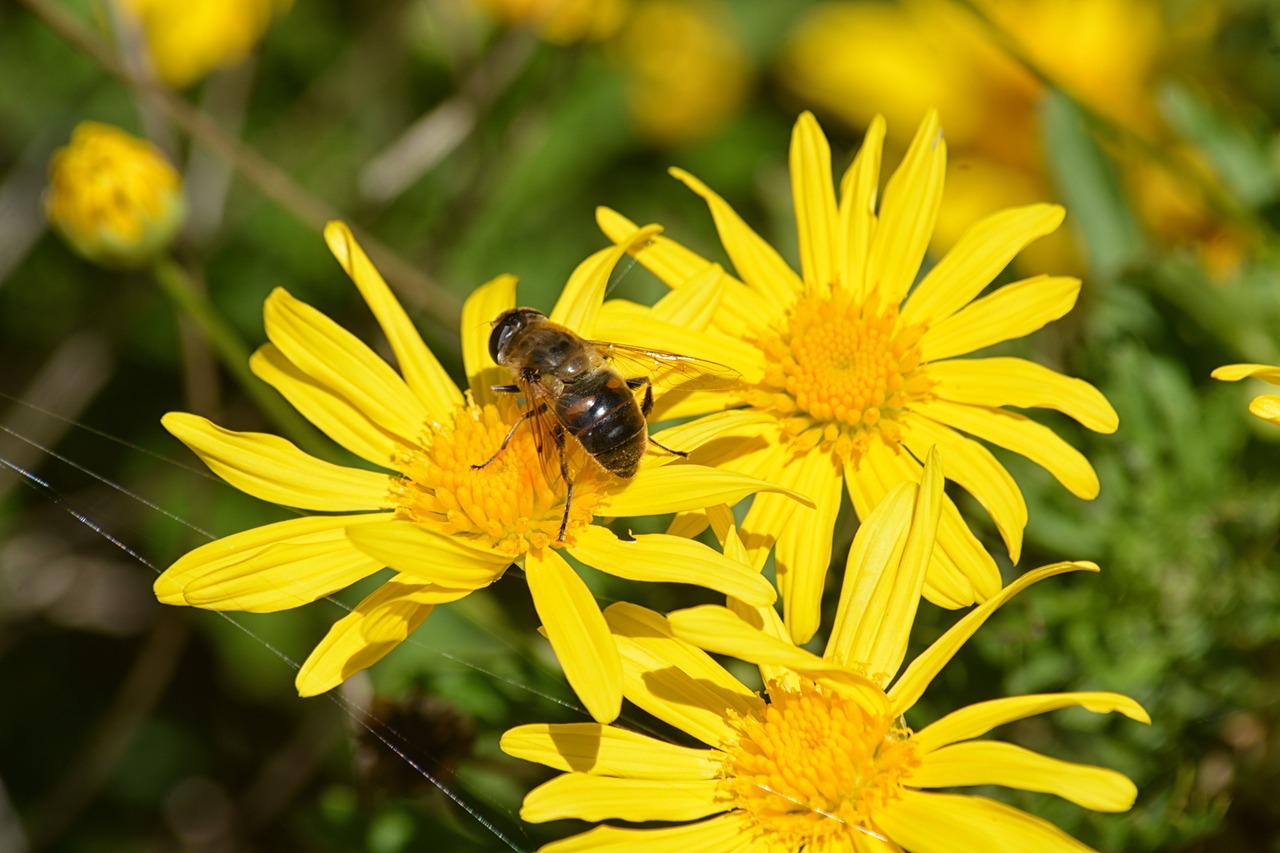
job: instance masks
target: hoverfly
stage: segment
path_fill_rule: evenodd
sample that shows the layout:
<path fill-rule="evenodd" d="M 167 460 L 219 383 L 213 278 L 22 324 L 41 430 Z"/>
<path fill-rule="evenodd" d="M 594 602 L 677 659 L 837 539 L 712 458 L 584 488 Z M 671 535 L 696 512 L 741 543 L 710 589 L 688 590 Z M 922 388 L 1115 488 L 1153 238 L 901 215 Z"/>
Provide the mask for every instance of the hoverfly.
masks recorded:
<path fill-rule="evenodd" d="M 488 350 L 495 363 L 510 370 L 514 384 L 492 386 L 494 392 L 524 395 L 525 409 L 492 457 L 472 468 L 485 468 L 503 452 L 523 422 L 532 421 L 538 453 L 549 470 L 553 448 L 566 489 L 565 507 L 557 541 L 563 542 L 574 488 L 565 451 L 566 435 L 574 439 L 605 470 L 625 479 L 634 476 L 648 443 L 682 458 L 688 454 L 661 445 L 648 435 L 647 418 L 654 405 L 653 385 L 669 390 L 709 390 L 733 385 L 741 376 L 729 367 L 689 356 L 604 341 L 587 340 L 530 307 L 509 309 L 493 321 Z M 636 370 L 638 375 L 625 377 L 618 368 L 626 365 Z"/>

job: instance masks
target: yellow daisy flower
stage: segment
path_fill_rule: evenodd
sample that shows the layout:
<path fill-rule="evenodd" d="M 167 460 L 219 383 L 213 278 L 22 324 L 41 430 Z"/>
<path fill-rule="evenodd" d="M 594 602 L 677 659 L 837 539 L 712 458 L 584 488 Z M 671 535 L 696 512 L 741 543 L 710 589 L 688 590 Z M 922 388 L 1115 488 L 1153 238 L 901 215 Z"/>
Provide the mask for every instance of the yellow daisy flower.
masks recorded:
<path fill-rule="evenodd" d="M 981 220 L 917 282 L 942 194 L 946 150 L 935 112 L 928 115 L 877 205 L 884 122 L 877 118 L 836 193 L 832 185 L 830 148 L 814 117 L 805 112 L 794 127 L 790 164 L 802 270 L 798 274 L 711 189 L 680 169 L 671 173 L 705 199 L 739 279 L 729 277 L 708 261 L 671 240 L 659 237 L 632 252 L 676 292 L 705 290 L 699 301 L 710 308 L 678 329 L 630 305 L 607 306 L 601 320 L 613 334 L 664 340 L 673 349 L 734 365 L 746 379 L 737 396 L 692 394 L 658 411 L 663 416 L 713 413 L 659 434 L 657 441 L 696 450 L 696 460 L 776 482 L 811 497 L 816 508 L 796 507 L 766 495 L 757 496 L 742 525 L 745 543 L 758 566 L 775 543 L 778 585 L 792 639 L 804 643 L 815 633 L 843 480 L 861 520 L 896 483 L 919 477 L 920 461 L 935 443 L 950 459 L 947 476 L 972 494 L 990 514 L 1016 563 L 1028 514 L 1022 494 L 1004 466 L 974 437 L 1020 454 L 1045 467 L 1073 493 L 1089 500 L 1099 492 L 1098 478 L 1086 459 L 1052 431 L 1005 406 L 1055 408 L 1098 432 L 1113 432 L 1119 423 L 1114 409 L 1093 386 L 1018 357 L 954 358 L 1029 333 L 1071 310 L 1081 287 L 1077 278 L 1038 275 L 976 298 L 1025 245 L 1059 227 L 1064 209 L 1046 203 L 1004 210 Z M 924 594 L 935 603 L 955 608 L 995 596 L 1002 584 L 995 564 L 947 498 Z M 599 225 L 614 242 L 630 240 L 637 226 L 612 210 L 600 210 Z"/>
<path fill-rule="evenodd" d="M 422 623 L 436 605 L 454 601 L 497 580 L 514 561 L 524 568 L 536 610 L 569 681 L 596 720 L 613 720 L 621 704 L 621 667 L 615 646 L 594 597 L 560 552 L 610 574 L 630 579 L 693 583 L 766 606 L 777 597 L 769 582 L 749 567 L 694 541 L 664 533 L 621 540 L 592 518 L 638 516 L 732 503 L 769 485 L 743 475 L 649 457 L 630 481 L 616 478 L 571 449 L 575 491 L 564 540 L 557 540 L 565 503 L 564 482 L 541 465 L 530 429 L 516 430 L 509 447 L 484 469 L 472 468 L 492 456 L 521 414 L 517 402 L 490 389 L 511 380 L 488 356 L 490 321 L 515 304 L 515 278 L 504 275 L 480 288 L 465 304 L 461 330 L 464 362 L 471 389 L 466 395 L 448 377 L 345 225 L 331 222 L 324 233 L 330 248 L 370 305 L 400 366 L 399 374 L 359 340 L 324 315 L 278 288 L 264 306 L 268 343 L 252 357 L 251 368 L 339 445 L 383 470 L 344 467 L 316 459 L 276 435 L 231 432 L 193 414 L 169 413 L 162 422 L 226 482 L 261 499 L 316 513 L 228 536 L 191 551 L 159 576 L 154 589 L 162 603 L 263 613 L 292 608 L 328 595 L 389 566 L 397 573 L 335 625 L 298 672 L 297 687 L 302 696 L 322 693 L 384 656 Z M 592 256 L 575 270 L 550 318 L 590 335 L 610 271 L 625 249 L 615 246 Z"/>
<path fill-rule="evenodd" d="M 978 738 L 1000 725 L 1057 709 L 1077 706 L 1096 713 L 1116 712 L 1145 723 L 1150 719 L 1136 701 L 1104 691 L 1030 695 L 991 700 L 962 708 L 914 731 L 905 719 L 935 676 L 995 610 L 1029 585 L 1062 572 L 1098 570 L 1092 563 L 1059 563 L 1029 573 L 960 620 L 900 673 L 941 506 L 943 477 L 931 460 L 921 482 L 894 487 L 856 534 L 857 568 L 846 577 L 834 630 L 822 657 L 794 646 L 772 608 L 703 606 L 666 617 L 630 604 L 614 604 L 605 613 L 622 651 L 627 699 L 707 746 L 681 746 L 616 727 L 591 724 L 526 725 L 507 731 L 500 744 L 508 754 L 566 771 L 528 794 L 520 814 L 531 823 L 561 819 L 677 822 L 676 826 L 641 830 L 606 825 L 542 848 L 543 853 L 592 850 L 825 851 L 948 853 L 1001 850 L 1052 853 L 1089 849 L 1045 821 L 992 799 L 931 789 L 997 785 L 1055 794 L 1092 810 L 1114 812 L 1130 809 L 1137 793 L 1132 781 L 1115 771 L 1050 758 L 1015 745 Z M 706 650 L 755 663 L 767 690 L 760 696 L 714 661 Z M 725 549 L 732 554 L 741 547 L 730 533 Z"/>
<path fill-rule="evenodd" d="M 1237 381 L 1248 378 L 1261 379 L 1273 385 L 1280 385 L 1280 367 L 1260 364 L 1233 364 L 1217 368 L 1211 373 L 1212 377 L 1224 381 Z M 1250 402 L 1249 409 L 1255 416 L 1275 424 L 1280 424 L 1280 394 L 1264 394 L 1256 397 Z"/>

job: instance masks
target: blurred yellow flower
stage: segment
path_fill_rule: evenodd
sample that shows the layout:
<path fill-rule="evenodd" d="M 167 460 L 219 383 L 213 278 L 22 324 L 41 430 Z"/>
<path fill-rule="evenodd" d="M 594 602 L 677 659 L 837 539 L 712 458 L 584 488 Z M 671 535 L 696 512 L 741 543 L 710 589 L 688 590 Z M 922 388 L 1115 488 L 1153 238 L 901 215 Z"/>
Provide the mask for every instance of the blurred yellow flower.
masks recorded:
<path fill-rule="evenodd" d="M 679 325 L 628 304 L 607 303 L 600 322 L 613 340 L 640 338 L 679 352 L 732 365 L 744 375 L 743 387 L 731 394 L 692 393 L 655 410 L 654 418 L 705 415 L 656 436 L 664 445 L 695 449 L 693 459 L 788 486 L 814 500 L 812 510 L 759 494 L 742 522 L 743 538 L 758 566 L 774 544 L 778 585 L 792 639 L 805 643 L 816 632 L 843 483 L 861 520 L 896 483 L 916 478 L 931 446 L 944 448 L 950 463 L 946 474 L 988 510 L 1015 563 L 1019 558 L 1028 507 L 1010 473 L 976 437 L 1040 463 L 1077 497 L 1095 498 L 1100 484 L 1088 460 L 1044 425 L 1004 407 L 1054 408 L 1097 432 L 1112 433 L 1119 423 L 1115 410 L 1093 386 L 1021 358 L 956 358 L 1030 333 L 1071 311 L 1082 283 L 1075 278 L 1037 274 L 978 297 L 1023 247 L 1058 228 L 1065 212 L 1057 205 L 1039 204 L 1003 210 L 977 221 L 917 283 L 941 200 L 947 152 L 935 112 L 928 115 L 878 203 L 884 121 L 874 119 L 859 153 L 835 190 L 829 144 L 812 115 L 804 113 L 793 132 L 790 166 L 801 263 L 798 274 L 711 189 L 680 169 L 671 173 L 706 201 L 739 280 L 666 237 L 635 243 L 636 225 L 613 211 L 599 211 L 600 227 L 616 242 L 641 246 L 633 254 L 678 294 L 688 308 Z M 949 499 L 944 499 L 942 528 L 924 590 L 934 603 L 958 608 L 997 595 L 1001 584 L 997 566 Z"/>
<path fill-rule="evenodd" d="M 288 10 L 293 0 L 186 0 L 179 2 L 164 0 L 120 0 L 121 9 L 138 23 L 152 70 L 158 78 L 174 88 L 182 88 L 194 84 L 215 70 L 236 65 L 243 60 L 260 40 L 273 20 Z"/>
<path fill-rule="evenodd" d="M 616 718 L 621 702 L 621 669 L 616 649 L 594 597 L 560 552 L 624 579 L 695 583 L 764 606 L 775 600 L 774 588 L 758 572 L 695 541 L 666 534 L 638 535 L 624 542 L 591 520 L 687 510 L 730 502 L 771 486 L 742 475 L 648 456 L 633 479 L 614 478 L 571 447 L 574 496 L 564 541 L 557 541 L 565 504 L 565 482 L 546 473 L 529 429 L 515 430 L 509 448 L 483 469 L 522 415 L 512 395 L 490 389 L 511 379 L 489 356 L 490 321 L 515 305 L 515 278 L 503 275 L 477 290 L 465 303 L 461 332 L 469 393 L 457 388 L 414 329 L 407 315 L 345 226 L 333 222 L 324 231 L 331 250 L 356 284 L 383 329 L 401 370 L 399 374 L 363 343 L 320 312 L 277 288 L 265 303 L 265 325 L 269 341 L 251 359 L 252 370 L 341 446 L 382 470 L 345 467 L 318 460 L 273 434 L 231 432 L 189 413 L 169 413 L 162 422 L 222 479 L 259 499 L 318 513 L 245 531 L 198 547 L 168 568 L 154 584 L 160 602 L 219 610 L 269 612 L 298 607 L 355 583 L 389 565 L 398 572 L 336 624 L 301 668 L 296 683 L 303 696 L 324 692 L 383 657 L 422 623 L 437 604 L 455 601 L 498 580 L 513 562 L 523 566 L 536 610 L 568 679 L 596 720 Z M 610 271 L 626 247 L 616 247 L 595 254 L 576 269 L 549 318 L 590 334 Z"/>
<path fill-rule="evenodd" d="M 1174 15 L 1156 0 L 977 0 L 972 5 L 989 23 L 955 0 L 905 0 L 897 4 L 856 1 L 819 4 L 801 20 L 779 62 L 784 81 L 806 100 L 852 126 L 865 128 L 875 114 L 885 114 L 891 127 L 905 127 L 928 107 L 937 106 L 958 164 L 938 221 L 937 246 L 950 245 L 973 215 L 1053 195 L 1036 116 L 1046 85 L 1019 62 L 1024 58 L 1054 85 L 1116 122 L 1155 142 L 1162 132 L 1153 102 L 1153 87 L 1161 67 L 1195 53 L 1215 27 L 1211 14 L 1187 15 L 1182 25 L 1171 27 L 1164 14 Z M 1179 181 L 1180 209 L 1175 217 L 1163 205 L 1144 205 L 1140 210 L 1159 234 L 1174 241 L 1195 237 L 1209 213 L 1194 184 Z M 1072 260 L 1073 251 L 1065 236 L 1029 250 L 1027 261 L 1061 266 Z M 1198 211 L 1195 228 L 1187 231 L 1184 213 L 1189 206 Z M 901 148 L 908 140 L 890 135 L 890 147 Z M 1003 48 L 1011 43 L 1020 56 L 1013 57 Z M 996 40 L 992 25 L 1008 40 Z"/>
<path fill-rule="evenodd" d="M 145 264 L 168 246 L 183 223 L 186 208 L 179 174 L 154 145 L 109 125 L 84 121 L 74 129 L 69 146 L 58 149 L 50 159 L 50 182 L 43 199 L 48 220 L 74 250 L 89 260 L 108 266 L 130 267 Z"/>
<path fill-rule="evenodd" d="M 1280 385 L 1280 366 L 1257 364 L 1233 364 L 1217 368 L 1211 374 L 1214 378 L 1224 381 L 1238 381 L 1248 378 L 1260 379 L 1274 385 Z M 1254 398 L 1249 405 L 1249 410 L 1258 417 L 1274 424 L 1280 424 L 1280 394 L 1263 394 Z"/>
<path fill-rule="evenodd" d="M 708 0 L 652 0 L 637 5 L 623 30 L 611 44 L 614 56 L 625 69 L 629 109 L 640 132 L 659 144 L 672 146 L 695 141 L 710 135 L 736 113 L 748 91 L 752 70 L 739 39 L 734 36 L 734 21 L 724 5 Z"/>
<path fill-rule="evenodd" d="M 478 5 L 493 17 L 508 24 L 532 27 L 547 42 L 564 45 L 584 41 L 600 41 L 614 35 L 622 25 L 630 6 L 629 0 L 474 0 Z"/>
<path fill-rule="evenodd" d="M 692 748 L 608 725 L 524 725 L 506 732 L 500 746 L 508 754 L 566 772 L 527 794 L 520 815 L 531 823 L 562 819 L 676 822 L 675 826 L 636 830 L 607 825 L 541 848 L 542 853 L 599 850 L 769 851 L 775 853 L 827 850 L 939 853 L 994 850 L 1078 853 L 1089 849 L 1045 821 L 987 797 L 931 790 L 996 785 L 1056 795 L 1094 811 L 1119 812 L 1131 808 L 1137 791 L 1130 779 L 1110 769 L 1058 760 L 1018 746 L 979 738 L 998 726 L 1069 706 L 1150 722 L 1142 707 L 1124 695 L 1096 692 L 1029 695 L 989 700 L 953 712 L 914 732 L 906 717 L 943 667 L 998 608 L 1033 583 L 1064 572 L 1098 570 L 1092 563 L 1058 563 L 1029 573 L 963 618 L 901 670 L 942 504 L 942 474 L 931 456 L 920 485 L 901 483 L 890 492 L 858 531 L 852 548 L 860 555 L 844 581 L 835 627 L 822 657 L 794 646 L 772 608 L 702 606 L 662 616 L 634 605 L 616 603 L 605 612 L 623 655 L 626 698 L 706 746 Z M 708 651 L 756 664 L 766 691 L 758 695 L 710 657 Z M 730 529 L 725 551 L 742 552 Z"/>

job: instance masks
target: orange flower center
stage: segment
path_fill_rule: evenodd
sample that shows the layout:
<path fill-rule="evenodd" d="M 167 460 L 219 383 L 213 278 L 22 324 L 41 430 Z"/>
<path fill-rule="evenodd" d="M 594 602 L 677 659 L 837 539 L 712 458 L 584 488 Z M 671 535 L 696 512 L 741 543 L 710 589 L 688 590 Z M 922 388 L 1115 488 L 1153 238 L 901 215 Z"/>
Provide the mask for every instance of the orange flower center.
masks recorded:
<path fill-rule="evenodd" d="M 853 838 L 860 833 L 883 837 L 875 827 L 875 812 L 898 797 L 904 777 L 921 763 L 909 729 L 897 718 L 871 713 L 857 701 L 803 681 L 795 687 L 768 686 L 769 703 L 731 722 L 738 738 L 727 750 L 725 783 L 736 807 L 747 814 L 770 849 L 794 850 L 850 849 Z"/>
<path fill-rule="evenodd" d="M 755 406 L 772 410 L 784 417 L 784 429 L 807 450 L 821 442 L 829 443 L 844 457 L 858 453 L 874 433 L 895 445 L 900 439 L 899 419 L 913 401 L 924 397 L 932 384 L 922 369 L 919 341 L 925 327 L 900 325 L 895 307 L 880 314 L 838 292 L 832 297 L 807 296 L 794 305 L 782 326 L 756 342 L 766 355 L 766 376 L 750 400 Z"/>
<path fill-rule="evenodd" d="M 516 405 L 470 405 L 457 411 L 453 424 L 434 428 L 419 447 L 401 448 L 396 464 L 405 477 L 397 484 L 400 515 L 451 535 L 468 535 L 487 540 L 491 546 L 514 557 L 533 549 L 564 546 L 557 539 L 564 512 L 566 490 L 552 443 L 548 460 L 539 459 L 532 422 L 520 424 L 506 448 L 497 452 L 520 413 Z M 574 491 L 565 537 L 571 544 L 575 531 L 591 522 L 609 476 L 571 439 L 566 448 Z"/>

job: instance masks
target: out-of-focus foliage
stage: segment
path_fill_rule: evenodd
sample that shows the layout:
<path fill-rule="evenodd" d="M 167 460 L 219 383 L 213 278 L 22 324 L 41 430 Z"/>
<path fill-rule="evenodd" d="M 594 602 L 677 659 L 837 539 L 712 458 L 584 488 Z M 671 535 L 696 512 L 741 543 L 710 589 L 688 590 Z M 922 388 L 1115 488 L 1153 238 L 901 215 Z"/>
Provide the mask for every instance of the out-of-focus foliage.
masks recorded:
<path fill-rule="evenodd" d="M 1104 571 L 1023 596 L 994 619 L 930 692 L 926 712 L 1033 690 L 1111 689 L 1143 701 L 1155 723 L 1149 730 L 1071 713 L 1014 727 L 1008 738 L 1062 757 L 1116 767 L 1140 784 L 1138 805 L 1127 815 L 1095 815 L 1040 795 L 1015 800 L 1104 851 L 1257 851 L 1280 832 L 1280 812 L 1270 794 L 1280 776 L 1280 565 L 1280 432 L 1247 414 L 1252 387 L 1211 382 L 1210 370 L 1233 361 L 1280 363 L 1280 83 L 1280 11 L 1264 0 L 1116 4 L 1139 11 L 1102 27 L 1090 50 L 1024 13 L 1052 5 L 1038 0 L 832 4 L 707 0 L 674 13 L 663 0 L 629 0 L 597 40 L 544 37 L 536 22 L 511 23 L 482 2 L 296 3 L 270 23 L 245 58 L 194 83 L 180 97 L 242 148 L 229 159 L 219 133 L 195 132 L 50 27 L 64 13 L 144 75 L 140 42 L 126 38 L 116 6 L 87 0 L 0 4 L 0 454 L 6 464 L 32 473 L 0 476 L 0 850 L 492 850 L 535 847 L 578 826 L 521 827 L 519 797 L 545 776 L 499 754 L 497 735 L 519 722 L 580 721 L 516 575 L 433 616 L 412 640 L 332 700 L 294 697 L 290 667 L 369 586 L 288 614 L 219 616 L 160 607 L 150 593 L 154 573 L 209 534 L 222 535 L 286 516 L 211 479 L 158 425 L 164 411 L 193 410 L 240 429 L 273 429 L 145 272 L 105 271 L 77 258 L 46 229 L 41 200 L 49 156 L 82 120 L 106 121 L 149 139 L 180 165 L 190 208 L 174 255 L 244 342 L 262 342 L 261 302 L 280 285 L 371 339 L 372 320 L 322 242 L 318 225 L 333 210 L 379 240 L 372 253 L 454 375 L 462 368 L 453 331 L 464 294 L 501 271 L 521 276 L 521 301 L 546 309 L 574 264 L 605 243 L 592 221 L 597 203 L 664 225 L 702 252 L 718 258 L 709 216 L 664 169 L 674 164 L 700 175 L 795 262 L 784 146 L 798 110 L 812 108 L 833 136 L 838 168 L 845 166 L 869 114 L 907 109 L 890 127 L 914 128 L 921 109 L 889 88 L 933 67 L 913 59 L 958 19 L 985 65 L 949 72 L 948 84 L 966 83 L 939 104 L 954 154 L 948 176 L 966 217 L 1019 200 L 1059 200 L 1068 207 L 1067 240 L 1024 259 L 1024 273 L 1079 273 L 1086 282 L 1080 308 L 1014 350 L 1100 386 L 1122 416 L 1116 435 L 1071 437 L 1100 470 L 1102 496 L 1088 504 L 1071 497 L 1039 469 L 1004 454 L 1031 507 L 1022 568 L 1061 559 L 1094 559 Z M 914 21 L 872 56 L 821 31 L 830 67 L 878 64 L 888 76 L 820 96 L 794 76 L 815 17 L 851 12 Z M 1020 82 L 1016 127 L 991 120 L 977 80 L 993 63 Z M 692 604 L 689 589 L 653 588 L 592 576 L 596 594 L 661 609 Z M 651 302 L 662 286 L 637 267 L 623 274 L 614 294 Z M 1114 70 L 1101 83 L 1072 76 L 1085 60 Z M 938 631 L 949 620 L 926 605 L 920 621 Z"/>

